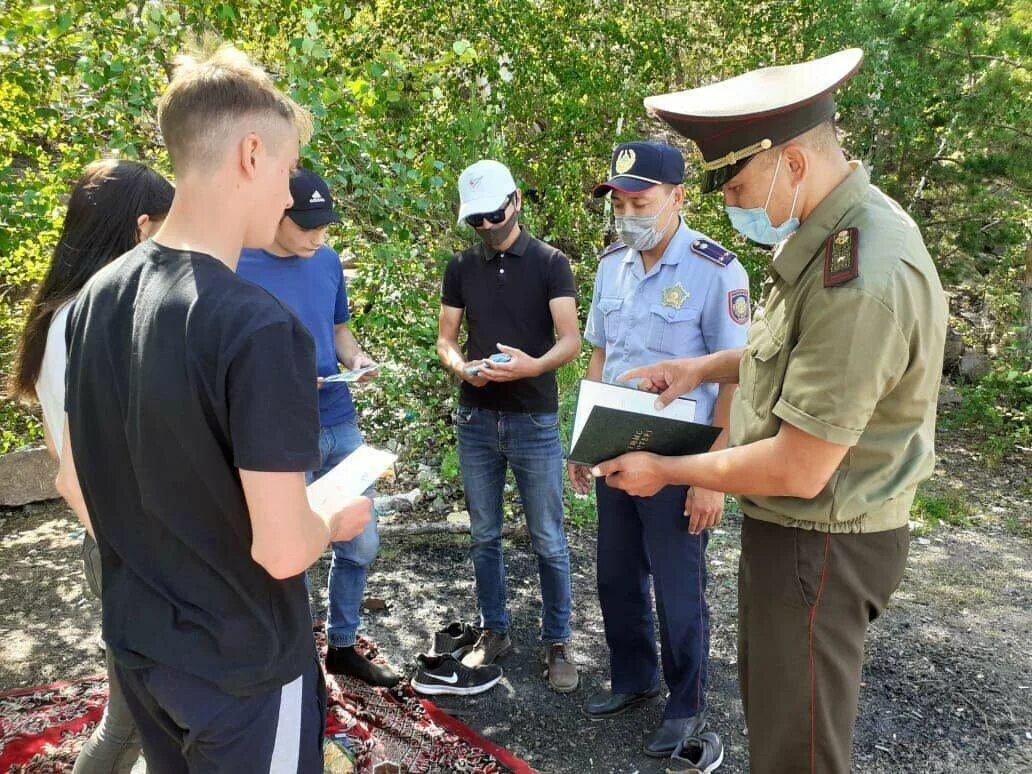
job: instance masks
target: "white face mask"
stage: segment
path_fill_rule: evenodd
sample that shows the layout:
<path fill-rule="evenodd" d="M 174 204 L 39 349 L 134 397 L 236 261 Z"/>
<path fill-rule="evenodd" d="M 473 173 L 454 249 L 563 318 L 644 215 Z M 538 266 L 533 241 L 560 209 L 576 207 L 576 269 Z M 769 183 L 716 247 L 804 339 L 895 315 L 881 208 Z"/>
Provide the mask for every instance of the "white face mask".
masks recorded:
<path fill-rule="evenodd" d="M 669 224 L 669 216 L 661 228 L 658 224 L 660 215 L 670 202 L 676 189 L 672 189 L 669 195 L 654 215 L 615 215 L 615 227 L 623 243 L 629 247 L 640 252 L 650 250 L 657 246 L 662 240 L 666 229 Z"/>

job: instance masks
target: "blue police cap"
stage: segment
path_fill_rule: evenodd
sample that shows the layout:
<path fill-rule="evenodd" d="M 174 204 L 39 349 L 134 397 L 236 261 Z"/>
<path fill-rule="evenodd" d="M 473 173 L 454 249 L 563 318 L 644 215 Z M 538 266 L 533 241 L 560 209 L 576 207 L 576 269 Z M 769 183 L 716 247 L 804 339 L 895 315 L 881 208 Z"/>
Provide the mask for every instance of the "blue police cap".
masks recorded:
<path fill-rule="evenodd" d="M 595 186 L 592 192 L 594 197 L 601 197 L 613 190 L 625 193 L 637 193 L 658 184 L 681 184 L 684 178 L 685 162 L 683 155 L 677 148 L 661 142 L 651 141 L 637 141 L 620 144 L 614 149 L 611 162 L 609 179 L 605 182 Z"/>

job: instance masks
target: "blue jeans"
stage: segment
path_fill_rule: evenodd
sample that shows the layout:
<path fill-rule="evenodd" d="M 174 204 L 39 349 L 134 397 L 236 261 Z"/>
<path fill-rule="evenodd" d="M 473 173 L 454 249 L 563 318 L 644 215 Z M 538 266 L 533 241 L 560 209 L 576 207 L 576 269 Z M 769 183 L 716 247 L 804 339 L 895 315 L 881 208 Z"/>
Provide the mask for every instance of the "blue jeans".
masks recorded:
<path fill-rule="evenodd" d="M 331 647 L 349 647 L 355 644 L 359 623 L 359 613 L 366 585 L 367 569 L 377 555 L 379 540 L 375 512 L 363 532 L 352 540 L 332 543 L 332 556 L 328 579 L 327 637 Z M 364 443 L 364 438 L 353 420 L 336 425 L 321 427 L 320 434 L 321 469 L 307 476 L 309 482 L 318 479 Z M 372 487 L 364 493 L 371 498 L 374 492 Z"/>
<path fill-rule="evenodd" d="M 542 640 L 546 643 L 566 641 L 570 636 L 571 585 L 569 555 L 563 520 L 564 467 L 556 413 L 501 412 L 460 406 L 456 413 L 459 458 L 471 523 L 472 553 L 482 627 L 498 632 L 507 632 L 510 624 L 506 601 L 506 578 L 501 543 L 503 518 L 502 499 L 507 464 L 512 469 L 522 501 L 534 551 L 537 556 L 542 598 Z"/>

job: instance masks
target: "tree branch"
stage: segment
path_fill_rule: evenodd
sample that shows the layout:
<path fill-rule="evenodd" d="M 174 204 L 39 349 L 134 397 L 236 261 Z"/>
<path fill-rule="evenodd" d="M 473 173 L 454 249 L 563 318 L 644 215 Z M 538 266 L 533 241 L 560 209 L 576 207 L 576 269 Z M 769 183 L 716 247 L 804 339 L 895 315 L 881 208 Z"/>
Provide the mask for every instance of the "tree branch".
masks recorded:
<path fill-rule="evenodd" d="M 958 58 L 976 59 L 996 61 L 1017 69 L 1029 69 L 1028 65 L 1001 57 L 981 54 L 973 54 L 934 47 L 929 47 L 930 51 L 949 55 Z"/>

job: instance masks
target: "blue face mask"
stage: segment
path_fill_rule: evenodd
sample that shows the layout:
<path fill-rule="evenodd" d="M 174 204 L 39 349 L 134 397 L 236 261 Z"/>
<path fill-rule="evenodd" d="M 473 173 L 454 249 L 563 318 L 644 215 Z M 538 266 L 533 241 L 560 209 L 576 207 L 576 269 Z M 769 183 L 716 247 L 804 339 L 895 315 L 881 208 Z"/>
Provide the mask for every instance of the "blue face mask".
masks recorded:
<path fill-rule="evenodd" d="M 757 243 L 765 245 L 774 245 L 784 240 L 798 229 L 800 224 L 798 217 L 793 216 L 800 186 L 796 187 L 788 219 L 782 224 L 776 227 L 771 223 L 767 210 L 780 167 L 781 155 L 779 154 L 773 178 L 764 206 L 749 209 L 730 206 L 725 208 L 733 228 L 745 237 Z"/>

